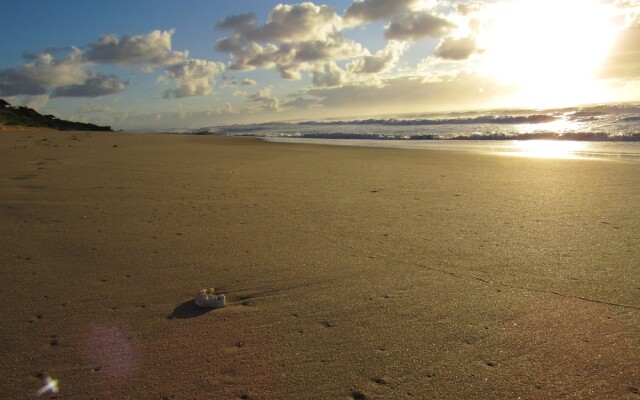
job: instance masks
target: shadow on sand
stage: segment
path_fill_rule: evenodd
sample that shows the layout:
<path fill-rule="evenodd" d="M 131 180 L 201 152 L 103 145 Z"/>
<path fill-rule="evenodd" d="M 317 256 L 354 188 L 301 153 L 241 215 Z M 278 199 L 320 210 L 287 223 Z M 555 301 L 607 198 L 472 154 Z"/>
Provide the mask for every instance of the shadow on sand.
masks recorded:
<path fill-rule="evenodd" d="M 203 308 L 196 305 L 194 300 L 189 300 L 177 306 L 171 313 L 167 318 L 170 319 L 185 319 L 197 317 L 212 311 L 212 309 L 208 308 Z"/>

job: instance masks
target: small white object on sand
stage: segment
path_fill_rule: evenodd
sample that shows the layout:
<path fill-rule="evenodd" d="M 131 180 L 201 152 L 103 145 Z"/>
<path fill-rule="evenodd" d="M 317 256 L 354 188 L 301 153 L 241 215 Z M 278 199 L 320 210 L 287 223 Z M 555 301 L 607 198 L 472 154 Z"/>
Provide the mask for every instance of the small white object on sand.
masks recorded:
<path fill-rule="evenodd" d="M 209 289 L 201 289 L 197 294 L 195 298 L 195 302 L 199 307 L 210 308 L 221 308 L 225 306 L 225 294 L 216 295 L 213 288 Z"/>

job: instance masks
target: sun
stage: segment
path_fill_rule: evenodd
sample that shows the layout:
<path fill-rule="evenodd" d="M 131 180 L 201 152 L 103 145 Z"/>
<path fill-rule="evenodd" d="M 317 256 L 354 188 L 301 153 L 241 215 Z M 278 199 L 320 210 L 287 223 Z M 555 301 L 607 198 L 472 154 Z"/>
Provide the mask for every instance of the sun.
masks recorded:
<path fill-rule="evenodd" d="M 600 85 L 595 76 L 615 42 L 616 28 L 614 22 L 615 10 L 612 5 L 599 0 L 513 0 L 495 4 L 489 12 L 489 20 L 482 28 L 479 43 L 483 50 L 481 72 L 505 84 L 515 87 L 518 93 L 512 100 L 519 105 L 539 108 L 565 106 L 591 102 L 608 101 L 605 86 Z"/>

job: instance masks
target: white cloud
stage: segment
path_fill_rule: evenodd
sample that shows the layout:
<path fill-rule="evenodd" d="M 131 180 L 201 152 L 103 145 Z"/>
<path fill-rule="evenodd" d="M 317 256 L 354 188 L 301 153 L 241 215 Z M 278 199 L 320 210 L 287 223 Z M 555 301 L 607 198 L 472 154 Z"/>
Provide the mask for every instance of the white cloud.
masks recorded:
<path fill-rule="evenodd" d="M 230 70 L 251 70 L 257 68 L 276 68 L 284 79 L 300 79 L 302 70 L 314 68 L 314 64 L 356 57 L 368 53 L 359 43 L 347 41 L 341 36 L 342 20 L 332 7 L 315 5 L 309 2 L 294 5 L 279 5 L 272 9 L 267 21 L 264 25 L 258 25 L 255 14 L 244 14 L 231 16 L 215 25 L 217 29 L 232 30 L 230 35 L 217 41 L 216 50 L 230 53 L 231 60 L 229 66 Z"/>
<path fill-rule="evenodd" d="M 264 110 L 277 111 L 280 109 L 280 103 L 279 99 L 271 94 L 271 88 L 266 88 L 261 90 L 257 93 L 247 96 L 247 101 L 257 106 L 252 109 L 253 112 L 266 111 Z"/>
<path fill-rule="evenodd" d="M 402 15 L 393 19 L 390 24 L 385 27 L 385 37 L 390 40 L 416 40 L 427 36 L 434 37 L 442 36 L 455 27 L 455 24 L 439 16 L 425 12 L 416 12 Z"/>
<path fill-rule="evenodd" d="M 332 61 L 359 56 L 367 53 L 360 44 L 344 40 L 341 35 L 335 34 L 321 41 L 306 41 L 293 43 L 284 43 L 279 46 L 272 44 L 263 45 L 253 42 L 239 51 L 231 53 L 232 59 L 229 69 L 234 70 L 251 70 L 257 68 L 276 68 L 284 79 L 299 79 L 301 70 L 307 68 L 313 63 Z"/>
<path fill-rule="evenodd" d="M 88 76 L 85 70 L 88 64 L 83 59 L 83 53 L 78 49 L 74 47 L 68 57 L 64 59 L 55 59 L 51 53 L 43 52 L 29 57 L 31 61 L 20 65 L 16 68 L 8 68 L 0 71 L 0 95 L 6 96 L 25 95 L 41 95 L 45 94 L 53 87 L 57 87 L 84 83 Z"/>
<path fill-rule="evenodd" d="M 241 81 L 241 85 L 248 86 L 253 86 L 257 84 L 258 83 L 254 80 L 250 79 L 244 79 Z"/>
<path fill-rule="evenodd" d="M 262 42 L 276 40 L 284 43 L 317 40 L 322 40 L 332 33 L 338 30 L 342 20 L 337 14 L 334 8 L 327 6 L 317 6 L 309 2 L 292 5 L 280 4 L 273 8 L 268 17 L 267 22 L 259 27 L 255 14 L 251 13 L 231 16 L 216 24 L 216 30 L 232 30 L 233 34 L 230 40 L 222 40 L 219 45 L 221 51 L 231 51 L 239 49 L 241 41 L 255 41 Z"/>
<path fill-rule="evenodd" d="M 187 51 L 182 52 L 172 51 L 171 40 L 175 30 L 163 31 L 155 30 L 145 35 L 125 35 L 121 37 L 114 35 L 105 35 L 96 42 L 89 45 L 90 48 L 86 54 L 87 59 L 93 62 L 105 64 L 116 64 L 128 66 L 141 65 L 147 65 L 153 67 L 171 65 L 182 62 L 189 56 Z"/>
<path fill-rule="evenodd" d="M 465 3 L 461 2 L 455 3 L 454 8 L 459 15 L 466 16 L 470 15 L 479 11 L 486 7 L 486 2 L 476 0 L 472 0 Z"/>
<path fill-rule="evenodd" d="M 165 98 L 177 98 L 209 95 L 213 90 L 213 79 L 224 70 L 224 64 L 218 62 L 196 59 L 191 59 L 166 67 L 164 78 L 166 80 L 172 80 L 177 86 L 173 89 L 167 90 L 164 95 Z"/>
<path fill-rule="evenodd" d="M 314 86 L 319 87 L 334 87 L 342 85 L 347 81 L 347 77 L 345 71 L 338 67 L 335 62 L 328 62 L 317 66 L 311 70 L 312 81 Z"/>
<path fill-rule="evenodd" d="M 389 41 L 385 48 L 379 51 L 374 56 L 365 56 L 353 61 L 347 65 L 347 70 L 352 73 L 368 73 L 368 74 L 385 72 L 393 68 L 398 61 L 400 57 L 409 46 L 405 43 L 394 41 Z"/>

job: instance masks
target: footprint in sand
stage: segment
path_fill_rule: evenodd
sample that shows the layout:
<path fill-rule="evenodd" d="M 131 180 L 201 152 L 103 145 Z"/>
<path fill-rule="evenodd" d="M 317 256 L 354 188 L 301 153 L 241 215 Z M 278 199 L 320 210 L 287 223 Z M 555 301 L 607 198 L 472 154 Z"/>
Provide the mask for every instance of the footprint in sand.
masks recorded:
<path fill-rule="evenodd" d="M 351 392 L 351 397 L 355 400 L 370 400 L 370 397 L 361 391 L 353 390 Z"/>

